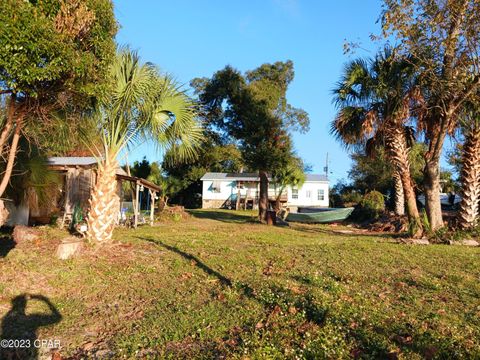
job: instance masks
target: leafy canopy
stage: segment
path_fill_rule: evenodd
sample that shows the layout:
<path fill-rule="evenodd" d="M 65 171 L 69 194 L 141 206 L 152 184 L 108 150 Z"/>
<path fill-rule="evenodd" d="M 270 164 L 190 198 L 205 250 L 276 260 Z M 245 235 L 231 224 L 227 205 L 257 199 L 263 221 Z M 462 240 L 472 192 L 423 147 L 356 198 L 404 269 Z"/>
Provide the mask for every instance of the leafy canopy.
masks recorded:
<path fill-rule="evenodd" d="M 420 129 L 425 130 L 426 140 L 429 144 L 428 157 L 438 161 L 446 130 L 453 132 L 459 114 L 465 101 L 477 92 L 480 86 L 480 64 L 478 55 L 480 48 L 480 2 L 476 0 L 444 0 L 440 1 L 422 0 L 384 0 L 382 16 L 383 35 L 387 38 L 393 37 L 399 41 L 401 51 L 414 59 L 422 97 L 417 110 Z"/>
<path fill-rule="evenodd" d="M 287 61 L 270 64 L 264 64 L 257 68 L 244 74 L 229 66 L 215 73 L 211 79 L 194 79 L 191 84 L 195 87 L 200 100 L 204 107 L 204 115 L 207 126 L 222 131 L 225 138 L 231 137 L 238 145 L 245 163 L 249 169 L 267 171 L 286 166 L 293 155 L 290 131 L 296 130 L 307 131 L 309 124 L 308 114 L 304 110 L 293 107 L 288 103 L 286 95 L 288 87 L 294 77 L 293 62 Z"/>
<path fill-rule="evenodd" d="M 35 97 L 55 93 L 59 91 L 80 93 L 94 96 L 104 88 L 109 63 L 114 55 L 115 47 L 113 38 L 117 29 L 111 0 L 41 0 L 37 1 L 9 0 L 1 0 L 0 5 L 0 83 L 2 90 L 10 90 L 15 93 Z"/>

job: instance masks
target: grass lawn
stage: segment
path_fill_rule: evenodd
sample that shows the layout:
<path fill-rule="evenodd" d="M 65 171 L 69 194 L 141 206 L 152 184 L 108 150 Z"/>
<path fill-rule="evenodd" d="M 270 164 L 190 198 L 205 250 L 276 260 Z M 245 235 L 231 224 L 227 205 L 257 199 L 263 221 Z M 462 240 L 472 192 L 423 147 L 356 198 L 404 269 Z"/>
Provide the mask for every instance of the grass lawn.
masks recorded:
<path fill-rule="evenodd" d="M 251 212 L 209 211 L 197 210 L 189 219 L 162 223 L 154 227 L 145 226 L 135 230 L 119 229 L 114 236 L 119 243 L 99 248 L 88 248 L 78 257 L 64 262 L 55 258 L 54 251 L 63 233 L 46 227 L 42 240 L 31 243 L 22 243 L 11 249 L 0 251 L 0 311 L 3 337 L 21 328 L 36 333 L 37 339 L 60 339 L 62 356 L 110 358 L 250 358 L 308 358 L 312 359 L 371 358 L 405 359 L 438 358 L 480 358 L 480 248 L 439 245 L 419 246 L 396 244 L 393 238 L 352 233 L 339 233 L 339 228 L 319 225 L 296 225 L 289 227 L 268 227 L 255 223 Z M 55 317 L 44 298 L 27 299 L 26 314 L 18 316 L 12 310 L 12 299 L 25 293 L 43 295 L 59 313 Z"/>

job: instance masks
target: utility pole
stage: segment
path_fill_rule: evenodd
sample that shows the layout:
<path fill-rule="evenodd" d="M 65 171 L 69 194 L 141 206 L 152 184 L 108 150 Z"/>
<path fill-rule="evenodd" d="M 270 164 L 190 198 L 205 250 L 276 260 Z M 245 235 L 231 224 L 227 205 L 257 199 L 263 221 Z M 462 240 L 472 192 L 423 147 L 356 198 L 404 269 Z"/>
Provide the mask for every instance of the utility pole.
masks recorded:
<path fill-rule="evenodd" d="M 328 155 L 329 155 L 327 151 L 326 158 L 326 166 L 324 167 L 324 171 L 327 178 L 328 178 L 329 164 Z"/>

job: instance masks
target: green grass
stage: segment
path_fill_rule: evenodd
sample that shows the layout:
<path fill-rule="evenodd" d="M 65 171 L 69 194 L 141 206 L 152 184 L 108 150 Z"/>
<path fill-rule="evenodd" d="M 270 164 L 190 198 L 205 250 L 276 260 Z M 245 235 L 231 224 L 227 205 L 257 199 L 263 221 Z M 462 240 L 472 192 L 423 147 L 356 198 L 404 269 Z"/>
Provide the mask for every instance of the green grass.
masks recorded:
<path fill-rule="evenodd" d="M 480 249 L 445 245 L 416 246 L 397 244 L 394 239 L 376 235 L 340 234 L 337 227 L 322 225 L 296 225 L 289 227 L 268 227 L 257 223 L 252 212 L 210 211 L 196 210 L 188 220 L 165 222 L 154 227 L 144 226 L 136 230 L 119 229 L 114 236 L 121 243 L 99 249 L 89 248 L 79 257 L 66 261 L 56 260 L 53 253 L 61 233 L 46 228 L 44 238 L 37 244 L 22 244 L 9 251 L 0 262 L 0 317 L 8 312 L 12 297 L 24 293 L 37 293 L 48 297 L 62 315 L 62 322 L 38 328 L 38 338 L 61 339 L 63 355 L 83 354 L 89 356 L 98 349 L 108 351 L 113 358 L 259 358 L 307 358 L 311 359 L 372 358 L 480 358 Z"/>

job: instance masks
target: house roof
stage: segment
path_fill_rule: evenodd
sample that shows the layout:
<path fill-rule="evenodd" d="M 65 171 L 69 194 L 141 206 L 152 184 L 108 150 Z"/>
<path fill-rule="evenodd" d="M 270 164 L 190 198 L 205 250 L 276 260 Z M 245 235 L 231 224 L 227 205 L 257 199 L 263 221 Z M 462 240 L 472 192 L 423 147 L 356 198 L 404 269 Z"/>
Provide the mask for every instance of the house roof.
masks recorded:
<path fill-rule="evenodd" d="M 329 180 L 327 176 L 322 174 L 306 174 L 306 181 L 313 182 L 329 182 Z"/>
<path fill-rule="evenodd" d="M 257 173 L 207 173 L 199 180 L 215 180 L 236 181 L 238 180 L 243 181 L 259 181 L 259 177 Z"/>
<path fill-rule="evenodd" d="M 259 177 L 257 173 L 213 173 L 207 172 L 200 180 L 204 181 L 207 180 L 222 181 L 220 180 L 229 181 L 259 181 Z M 318 174 L 306 174 L 306 182 L 329 182 L 328 178 L 324 175 Z M 271 178 L 268 179 L 271 180 Z"/>

